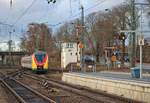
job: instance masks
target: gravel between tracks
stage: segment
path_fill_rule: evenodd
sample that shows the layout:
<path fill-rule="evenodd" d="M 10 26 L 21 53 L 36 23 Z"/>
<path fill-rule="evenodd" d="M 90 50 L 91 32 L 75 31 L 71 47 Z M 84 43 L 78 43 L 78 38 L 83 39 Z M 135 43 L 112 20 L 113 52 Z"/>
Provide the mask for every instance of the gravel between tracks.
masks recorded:
<path fill-rule="evenodd" d="M 19 80 L 19 81 L 27 85 L 43 94 L 48 97 L 53 99 L 54 100 L 59 103 L 99 103 L 101 102 L 97 102 L 95 101 L 90 99 L 83 96 L 78 95 L 74 93 L 69 92 L 59 88 L 53 87 L 55 86 L 49 85 L 49 86 L 47 89 L 42 82 L 37 81 L 30 78 L 28 78 L 24 76 L 20 79 Z"/>
<path fill-rule="evenodd" d="M 60 87 L 54 85 L 48 84 L 48 88 L 43 87 L 41 82 L 40 77 L 45 78 L 43 77 L 48 78 L 48 77 L 50 78 L 55 77 L 52 79 L 57 78 L 57 80 L 60 80 L 61 75 L 57 76 L 59 77 L 52 75 L 54 76 L 49 76 L 49 74 L 44 75 L 31 74 L 31 76 L 35 77 L 34 76 L 36 75 L 38 77 L 39 75 L 39 80 L 34 80 L 32 77 L 32 79 L 28 77 L 23 76 L 22 79 L 19 80 L 24 83 L 29 85 L 29 83 L 31 87 L 41 92 L 45 95 L 49 97 L 54 99 L 56 101 L 60 101 L 57 103 L 102 103 L 100 102 L 107 103 L 133 103 L 133 102 L 126 100 L 126 101 L 111 97 L 112 98 L 107 97 L 107 95 L 102 95 L 84 90 L 78 90 L 72 89 L 74 90 L 68 91 L 67 89 L 61 88 L 60 90 Z M 93 99 L 93 97 L 97 99 L 95 100 L 99 100 L 99 102 L 92 99 L 91 100 L 91 96 Z M 80 91 L 78 92 L 82 94 L 80 94 L 76 93 L 73 91 Z M 87 94 L 88 94 L 88 96 L 84 96 Z M 71 86 L 70 88 L 72 88 Z M 137 103 L 139 103 L 138 101 Z M 44 82 L 43 83 L 44 85 Z"/>
<path fill-rule="evenodd" d="M 0 82 L 0 103 L 11 103 L 13 100 L 13 103 L 19 103 L 16 99 L 14 95 L 13 97 L 13 95 L 6 87 L 5 89 L 5 85 L 2 83 L 1 79 Z M 3 73 L 1 73 L 0 71 L 0 79 L 5 78 L 4 77 Z"/>

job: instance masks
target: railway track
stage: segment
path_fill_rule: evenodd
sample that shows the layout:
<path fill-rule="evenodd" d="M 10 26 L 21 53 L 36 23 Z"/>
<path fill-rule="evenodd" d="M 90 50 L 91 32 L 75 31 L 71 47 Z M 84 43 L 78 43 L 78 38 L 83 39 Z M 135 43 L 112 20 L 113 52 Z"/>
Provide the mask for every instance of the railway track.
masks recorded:
<path fill-rule="evenodd" d="M 102 102 L 97 102 L 88 98 L 87 98 L 84 96 L 78 95 L 72 92 L 67 91 L 55 86 L 56 85 L 50 85 L 46 83 L 46 82 L 42 80 L 38 80 L 30 78 L 30 77 L 28 78 L 27 76 L 23 76 L 20 78 L 19 79 L 17 75 L 16 78 L 16 80 L 17 78 L 20 82 L 29 86 L 33 89 L 40 92 L 42 94 L 52 99 L 58 103 L 100 103 Z"/>
<path fill-rule="evenodd" d="M 40 82 L 44 81 L 48 84 L 52 86 L 52 85 L 58 88 L 62 88 L 64 90 L 80 95 L 93 100 L 101 103 L 140 103 L 140 102 L 132 100 L 126 98 L 120 97 L 105 93 L 106 92 L 98 92 L 86 89 L 82 87 L 78 86 L 74 86 L 60 81 L 47 78 L 39 76 L 40 75 L 31 74 L 33 75 L 29 74 L 24 74 L 24 76 L 25 76 L 38 81 L 42 81 Z"/>
<path fill-rule="evenodd" d="M 3 80 L 1 79 L 2 84 L 3 82 L 3 87 L 4 87 L 10 91 L 16 98 L 19 102 L 20 103 L 56 103 L 56 102 L 48 98 L 32 89 L 23 84 L 16 80 L 10 77 L 6 77 L 8 78 L 4 78 Z"/>

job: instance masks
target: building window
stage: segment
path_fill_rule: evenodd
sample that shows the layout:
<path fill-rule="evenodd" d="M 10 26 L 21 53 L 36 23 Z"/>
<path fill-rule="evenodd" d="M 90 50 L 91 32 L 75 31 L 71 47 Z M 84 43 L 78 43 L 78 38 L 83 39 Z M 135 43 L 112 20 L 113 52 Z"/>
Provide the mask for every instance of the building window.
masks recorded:
<path fill-rule="evenodd" d="M 69 48 L 69 43 L 67 43 L 66 46 L 66 48 Z"/>
<path fill-rule="evenodd" d="M 66 46 L 66 48 L 73 48 L 73 43 L 67 43 Z"/>
<path fill-rule="evenodd" d="M 73 43 L 70 43 L 70 48 L 73 48 Z"/>

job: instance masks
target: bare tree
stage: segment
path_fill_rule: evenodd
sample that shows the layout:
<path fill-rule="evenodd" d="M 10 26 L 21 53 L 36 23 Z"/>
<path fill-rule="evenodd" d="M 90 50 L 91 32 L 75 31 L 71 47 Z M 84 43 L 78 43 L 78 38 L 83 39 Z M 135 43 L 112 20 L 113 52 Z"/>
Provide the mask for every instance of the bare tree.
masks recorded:
<path fill-rule="evenodd" d="M 52 50 L 53 52 L 55 46 L 53 41 L 52 34 L 52 30 L 47 27 L 48 26 L 44 24 L 32 23 L 28 25 L 28 30 L 26 34 L 22 39 L 21 37 L 21 43 L 20 47 L 25 50 L 32 53 L 33 52 L 36 50 L 40 49 L 45 50 L 50 53 L 52 53 Z"/>
<path fill-rule="evenodd" d="M 88 50 L 92 52 L 97 57 L 97 61 L 99 61 L 99 56 L 102 56 L 104 52 L 104 47 L 109 46 L 113 46 L 114 40 L 114 36 L 117 40 L 119 36 L 119 30 L 123 30 L 129 28 L 130 28 L 131 24 L 131 19 L 130 21 L 131 16 L 127 15 L 128 12 L 130 15 L 130 7 L 129 9 L 128 5 L 119 5 L 116 7 L 112 8 L 112 10 L 105 12 L 96 12 L 92 13 L 87 16 L 86 15 L 85 24 L 86 26 L 84 38 L 84 42 L 89 45 L 87 49 L 86 47 L 85 50 Z M 81 21 L 78 19 L 74 20 L 69 23 L 66 23 L 59 28 L 56 33 L 56 37 L 57 41 L 75 41 L 78 37 L 78 40 L 78 42 L 80 38 L 79 38 L 82 33 L 82 29 L 78 31 L 78 36 L 77 38 L 77 32 L 76 28 L 77 26 L 81 26 Z M 72 22 L 73 22 L 75 23 L 72 24 Z M 119 43 L 121 42 L 117 42 Z M 117 44 L 119 45 L 121 44 Z"/>

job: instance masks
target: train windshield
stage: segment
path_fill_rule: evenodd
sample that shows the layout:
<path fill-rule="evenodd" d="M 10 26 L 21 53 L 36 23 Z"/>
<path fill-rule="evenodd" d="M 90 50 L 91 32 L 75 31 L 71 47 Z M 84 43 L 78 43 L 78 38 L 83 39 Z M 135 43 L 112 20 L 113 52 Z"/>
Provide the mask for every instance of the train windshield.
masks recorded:
<path fill-rule="evenodd" d="M 47 54 L 35 54 L 35 57 L 38 62 L 42 62 L 46 55 Z"/>

